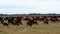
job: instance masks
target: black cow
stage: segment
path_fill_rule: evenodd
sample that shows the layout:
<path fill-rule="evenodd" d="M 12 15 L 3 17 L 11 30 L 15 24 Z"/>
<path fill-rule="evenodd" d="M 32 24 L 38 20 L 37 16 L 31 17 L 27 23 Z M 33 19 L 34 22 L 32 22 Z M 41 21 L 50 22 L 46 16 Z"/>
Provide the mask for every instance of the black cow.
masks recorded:
<path fill-rule="evenodd" d="M 9 23 L 14 24 L 14 17 L 9 17 L 8 22 Z"/>

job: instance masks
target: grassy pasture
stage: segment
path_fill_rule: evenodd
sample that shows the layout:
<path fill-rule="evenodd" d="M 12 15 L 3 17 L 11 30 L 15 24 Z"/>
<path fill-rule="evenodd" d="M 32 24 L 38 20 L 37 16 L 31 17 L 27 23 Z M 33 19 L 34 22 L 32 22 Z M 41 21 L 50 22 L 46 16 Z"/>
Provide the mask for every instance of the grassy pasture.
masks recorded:
<path fill-rule="evenodd" d="M 54 23 L 49 21 L 49 24 L 44 24 L 43 21 L 37 21 L 38 23 L 38 25 L 35 25 L 31 26 L 31 27 L 26 25 L 26 21 L 21 20 L 23 21 L 22 22 L 23 24 L 18 26 L 14 25 L 16 26 L 9 24 L 8 28 L 7 26 L 2 27 L 4 26 L 0 23 L 0 34 L 60 34 L 60 21 L 58 22 Z M 59 20 L 60 20 L 60 18 L 58 18 Z"/>

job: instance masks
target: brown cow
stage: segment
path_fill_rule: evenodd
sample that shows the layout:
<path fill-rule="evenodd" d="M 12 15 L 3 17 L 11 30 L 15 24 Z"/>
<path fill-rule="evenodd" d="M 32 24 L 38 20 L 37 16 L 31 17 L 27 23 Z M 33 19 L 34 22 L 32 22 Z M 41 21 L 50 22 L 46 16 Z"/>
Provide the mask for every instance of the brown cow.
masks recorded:
<path fill-rule="evenodd" d="M 2 23 L 4 18 L 2 17 L 0 17 L 0 22 Z"/>
<path fill-rule="evenodd" d="M 4 25 L 7 26 L 8 26 L 8 20 L 2 20 L 3 27 Z"/>
<path fill-rule="evenodd" d="M 49 24 L 48 21 L 49 23 L 49 19 L 44 19 L 44 24 Z"/>
<path fill-rule="evenodd" d="M 27 23 L 27 25 L 32 26 L 33 24 L 37 24 L 35 25 L 39 24 L 37 22 L 33 20 L 29 20 Z"/>
<path fill-rule="evenodd" d="M 13 24 L 14 22 L 14 17 L 9 17 L 8 20 L 9 25 L 10 23 Z"/>
<path fill-rule="evenodd" d="M 18 25 L 21 24 L 22 26 L 21 20 L 19 18 L 15 18 L 14 21 L 14 25 L 20 26 Z"/>

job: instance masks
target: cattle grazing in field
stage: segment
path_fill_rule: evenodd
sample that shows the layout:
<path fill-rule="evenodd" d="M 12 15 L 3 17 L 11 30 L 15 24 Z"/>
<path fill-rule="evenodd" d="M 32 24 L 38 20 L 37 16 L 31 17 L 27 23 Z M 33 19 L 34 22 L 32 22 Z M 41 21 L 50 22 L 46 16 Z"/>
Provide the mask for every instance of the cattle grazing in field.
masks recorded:
<path fill-rule="evenodd" d="M 16 26 L 22 25 L 22 21 L 26 20 L 24 21 L 28 22 L 26 24 L 30 26 L 34 25 L 34 24 L 38 25 L 37 21 L 43 21 L 45 25 L 46 24 L 49 24 L 50 21 L 54 23 L 57 22 L 59 22 L 59 19 L 57 18 L 60 18 L 60 16 L 29 16 L 31 17 L 27 16 L 26 17 L 20 16 L 17 16 L 13 17 L 0 17 L 0 21 L 3 25 L 4 26 L 9 26 L 7 25 L 11 23 L 13 25 L 18 25 Z"/>
<path fill-rule="evenodd" d="M 35 25 L 39 24 L 37 22 L 33 20 L 29 20 L 27 23 L 27 25 L 32 26 L 33 24 L 37 24 Z"/>
<path fill-rule="evenodd" d="M 60 21 L 56 18 L 55 20 L 58 22 Z"/>

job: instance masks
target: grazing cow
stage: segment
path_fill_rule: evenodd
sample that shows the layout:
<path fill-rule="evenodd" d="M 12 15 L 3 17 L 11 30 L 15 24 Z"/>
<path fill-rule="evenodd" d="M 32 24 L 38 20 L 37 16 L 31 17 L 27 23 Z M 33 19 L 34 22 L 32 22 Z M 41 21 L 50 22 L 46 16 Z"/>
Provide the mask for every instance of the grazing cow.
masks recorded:
<path fill-rule="evenodd" d="M 44 19 L 44 24 L 50 24 L 48 23 L 49 19 Z"/>
<path fill-rule="evenodd" d="M 57 22 L 60 22 L 58 21 L 60 20 L 56 19 Z"/>
<path fill-rule="evenodd" d="M 17 18 L 14 18 L 14 25 L 20 26 L 18 25 L 21 24 L 22 25 L 21 19 L 19 17 L 15 17 Z"/>
<path fill-rule="evenodd" d="M 23 18 L 17 17 L 16 20 L 18 22 L 20 22 L 18 23 L 22 25 L 22 21 L 21 23 L 22 19 Z"/>
<path fill-rule="evenodd" d="M 9 23 L 13 24 L 14 22 L 14 17 L 9 17 L 8 22 Z"/>
<path fill-rule="evenodd" d="M 16 20 L 14 20 L 14 25 L 15 25 L 19 26 L 19 22 Z"/>
<path fill-rule="evenodd" d="M 27 23 L 27 25 L 32 26 L 33 24 L 37 24 L 35 25 L 39 24 L 37 22 L 33 20 L 29 20 Z"/>
<path fill-rule="evenodd" d="M 3 17 L 0 17 L 0 21 L 2 24 L 3 21 Z"/>
<path fill-rule="evenodd" d="M 38 25 L 37 21 L 33 20 L 33 22 L 31 23 Z"/>
<path fill-rule="evenodd" d="M 8 21 L 7 20 L 3 20 L 2 22 L 3 26 L 6 25 L 4 26 L 8 26 Z"/>
<path fill-rule="evenodd" d="M 51 16 L 50 19 L 50 21 L 55 23 L 57 21 L 58 22 L 60 20 L 56 19 L 59 17 L 55 16 Z"/>
<path fill-rule="evenodd" d="M 22 19 L 20 18 L 16 18 L 16 22 L 17 22 L 22 25 L 22 21 L 21 23 Z"/>
<path fill-rule="evenodd" d="M 56 22 L 55 18 L 50 18 L 50 21 L 55 23 Z"/>
<path fill-rule="evenodd" d="M 49 21 L 49 19 L 44 19 L 47 21 Z"/>
<path fill-rule="evenodd" d="M 49 24 L 48 21 L 44 21 L 44 24 Z"/>
<path fill-rule="evenodd" d="M 32 23 L 28 21 L 27 24 L 27 25 L 32 26 Z"/>

